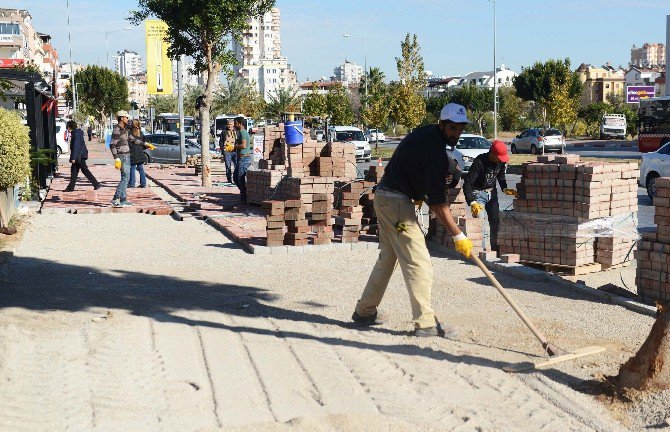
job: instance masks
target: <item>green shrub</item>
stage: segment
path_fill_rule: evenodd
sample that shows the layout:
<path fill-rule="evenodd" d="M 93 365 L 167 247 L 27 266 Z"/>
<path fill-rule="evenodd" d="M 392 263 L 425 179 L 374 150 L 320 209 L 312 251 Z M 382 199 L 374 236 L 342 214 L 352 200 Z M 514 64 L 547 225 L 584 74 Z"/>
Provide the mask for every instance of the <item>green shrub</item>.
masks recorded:
<path fill-rule="evenodd" d="M 25 181 L 30 172 L 30 159 L 29 152 L 30 146 L 29 129 L 21 123 L 21 119 L 16 113 L 0 108 L 0 188 L 2 189 L 14 186 Z"/>

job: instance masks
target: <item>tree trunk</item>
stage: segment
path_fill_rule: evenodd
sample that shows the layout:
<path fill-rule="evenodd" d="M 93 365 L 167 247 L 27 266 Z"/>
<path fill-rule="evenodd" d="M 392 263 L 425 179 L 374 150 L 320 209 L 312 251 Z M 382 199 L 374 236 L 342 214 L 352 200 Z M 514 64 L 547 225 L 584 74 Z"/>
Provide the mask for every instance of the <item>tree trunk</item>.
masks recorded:
<path fill-rule="evenodd" d="M 670 303 L 666 303 L 664 310 L 656 320 L 648 337 L 635 356 L 630 358 L 626 363 L 621 366 L 617 380 L 617 384 L 621 387 L 652 391 L 670 389 Z"/>
<path fill-rule="evenodd" d="M 201 128 L 201 151 L 202 173 L 202 187 L 211 187 L 211 175 L 209 146 L 210 124 L 210 110 L 212 99 L 212 91 L 214 79 L 218 79 L 216 72 L 216 68 L 212 61 L 212 52 L 211 43 L 206 46 L 207 68 L 207 84 L 205 90 L 204 99 L 200 108 Z"/>

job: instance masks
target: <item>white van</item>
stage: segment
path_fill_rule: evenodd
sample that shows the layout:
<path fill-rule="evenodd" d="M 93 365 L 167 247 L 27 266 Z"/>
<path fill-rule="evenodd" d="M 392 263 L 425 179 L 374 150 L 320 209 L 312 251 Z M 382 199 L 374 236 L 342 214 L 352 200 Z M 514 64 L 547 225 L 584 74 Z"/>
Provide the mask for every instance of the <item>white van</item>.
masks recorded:
<path fill-rule="evenodd" d="M 66 122 L 61 120 L 56 120 L 55 129 L 56 127 L 56 143 L 57 147 L 56 149 L 57 153 L 56 157 L 60 157 L 62 153 L 63 154 L 69 153 L 69 133 L 66 128 Z"/>
<path fill-rule="evenodd" d="M 355 152 L 356 160 L 364 160 L 368 162 L 371 160 L 371 151 L 370 146 L 363 133 L 359 128 L 348 126 L 332 126 L 329 130 L 331 140 L 337 142 L 349 142 L 355 145 Z"/>

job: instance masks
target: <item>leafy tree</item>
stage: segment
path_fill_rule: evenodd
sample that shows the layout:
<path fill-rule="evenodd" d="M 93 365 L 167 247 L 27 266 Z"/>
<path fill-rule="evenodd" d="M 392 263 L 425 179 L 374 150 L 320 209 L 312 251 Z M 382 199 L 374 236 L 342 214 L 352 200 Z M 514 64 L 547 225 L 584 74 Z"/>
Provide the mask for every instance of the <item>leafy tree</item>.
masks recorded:
<path fill-rule="evenodd" d="M 551 84 L 552 91 L 544 102 L 547 112 L 547 117 L 551 124 L 557 126 L 563 131 L 564 135 L 567 135 L 567 126 L 576 120 L 579 106 L 578 99 L 570 96 L 570 87 L 568 82 L 560 84 L 552 77 Z"/>
<path fill-rule="evenodd" d="M 256 89 L 238 77 L 230 77 L 227 82 L 227 85 L 214 95 L 214 100 L 212 110 L 212 114 L 217 115 L 227 113 L 243 114 L 253 118 L 259 118 L 263 116 L 266 108 L 265 101 Z"/>
<path fill-rule="evenodd" d="M 271 118 L 278 119 L 283 112 L 300 112 L 300 99 L 297 94 L 297 90 L 277 88 L 275 92 L 269 95 L 269 100 L 266 107 L 266 115 Z"/>
<path fill-rule="evenodd" d="M 25 181 L 30 172 L 30 146 L 29 129 L 21 123 L 21 119 L 16 112 L 10 111 L 0 108 L 0 189 L 3 189 L 14 186 Z M 2 214 L 0 209 L 0 226 L 5 226 L 8 221 Z"/>
<path fill-rule="evenodd" d="M 479 134 L 483 135 L 483 120 L 486 113 L 493 110 L 493 90 L 472 85 L 465 85 L 454 90 L 451 96 L 451 102 L 457 103 L 466 107 L 470 114 L 475 120 L 479 130 Z"/>
<path fill-rule="evenodd" d="M 388 86 L 385 82 L 385 76 L 383 71 L 377 67 L 371 67 L 367 73 L 363 76 L 359 85 L 358 92 L 360 96 L 360 101 L 363 106 L 371 100 L 380 95 L 386 95 Z M 365 83 L 368 82 L 368 101 L 365 97 Z"/>
<path fill-rule="evenodd" d="M 378 67 L 372 67 L 363 79 L 368 81 L 368 94 L 367 107 L 363 97 L 364 104 L 361 117 L 364 123 L 375 128 L 382 129 L 386 127 L 390 113 L 388 86 L 385 82 L 385 75 Z M 359 94 L 364 95 L 364 82 L 359 87 Z"/>
<path fill-rule="evenodd" d="M 201 124 L 210 125 L 210 111 L 213 100 L 213 87 L 222 69 L 228 69 L 228 66 L 237 63 L 234 54 L 229 47 L 232 39 L 240 40 L 242 34 L 248 27 L 247 19 L 261 16 L 275 5 L 275 0 L 202 0 L 187 2 L 183 0 L 138 0 L 138 10 L 131 12 L 131 22 L 139 24 L 148 17 L 155 17 L 164 21 L 168 27 L 166 42 L 170 43 L 169 54 L 172 59 L 182 55 L 193 57 L 196 71 L 207 71 L 207 82 L 200 110 Z M 209 166 L 209 127 L 203 127 L 201 131 L 202 165 L 202 186 L 211 187 L 211 172 Z"/>
<path fill-rule="evenodd" d="M 334 125 L 348 125 L 352 123 L 354 119 L 354 115 L 351 108 L 347 90 L 339 83 L 338 83 L 331 86 L 326 97 L 326 102 L 327 112 L 331 119 L 331 123 Z"/>
<path fill-rule="evenodd" d="M 184 90 L 184 115 L 196 117 L 198 113 L 196 108 L 197 98 L 204 94 L 204 88 L 200 86 L 186 86 Z"/>
<path fill-rule="evenodd" d="M 531 67 L 527 68 L 523 68 L 521 73 L 514 80 L 514 85 L 517 96 L 525 100 L 539 102 L 546 101 L 550 95 L 554 86 L 558 85 L 563 86 L 567 86 L 567 94 L 570 99 L 577 99 L 581 96 L 583 88 L 580 80 L 578 74 L 572 71 L 570 65 L 570 60 L 567 58 L 563 60 L 550 60 L 544 63 L 537 62 Z"/>
<path fill-rule="evenodd" d="M 587 135 L 593 136 L 596 132 L 591 128 L 594 126 L 598 126 L 600 123 L 603 115 L 611 110 L 611 108 L 609 104 L 602 102 L 595 102 L 597 103 L 592 103 L 585 106 L 581 106 L 578 110 L 578 117 L 582 119 L 586 125 L 586 129 Z"/>
<path fill-rule="evenodd" d="M 155 109 L 156 114 L 165 113 L 173 113 L 177 112 L 178 106 L 178 101 L 176 96 L 172 95 L 155 95 L 151 96 L 148 102 L 148 106 Z"/>
<path fill-rule="evenodd" d="M 128 109 L 129 105 L 128 98 L 128 88 L 126 79 L 118 73 L 109 69 L 93 65 L 90 65 L 75 74 L 74 78 L 77 86 L 78 109 L 85 114 L 90 115 L 97 119 L 100 124 L 104 124 L 107 117 L 119 110 Z M 71 88 L 69 93 L 70 103 L 72 98 Z"/>
<path fill-rule="evenodd" d="M 401 56 L 396 58 L 396 64 L 400 80 L 389 88 L 389 93 L 391 97 L 390 115 L 394 123 L 403 125 L 410 129 L 419 125 L 425 115 L 425 100 L 419 93 L 426 85 L 426 76 L 424 68 L 424 64 L 416 34 L 411 38 L 408 32 L 404 41 L 401 42 Z"/>
<path fill-rule="evenodd" d="M 313 84 L 311 91 L 303 100 L 303 106 L 302 111 L 305 117 L 325 117 L 327 114 L 327 106 L 326 95 L 319 93 L 316 84 Z"/>
<path fill-rule="evenodd" d="M 502 87 L 498 89 L 499 102 L 498 115 L 500 128 L 505 131 L 517 131 L 523 129 L 522 117 L 526 115 L 527 108 L 525 102 L 517 96 L 513 87 Z"/>

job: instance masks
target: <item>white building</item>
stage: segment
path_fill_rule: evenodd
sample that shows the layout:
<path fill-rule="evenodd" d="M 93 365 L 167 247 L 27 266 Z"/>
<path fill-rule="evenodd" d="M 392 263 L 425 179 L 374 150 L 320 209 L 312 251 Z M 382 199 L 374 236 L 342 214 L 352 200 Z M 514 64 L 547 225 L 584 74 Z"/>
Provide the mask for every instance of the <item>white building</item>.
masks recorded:
<path fill-rule="evenodd" d="M 363 75 L 363 68 L 356 64 L 345 59 L 343 63 L 338 66 L 334 68 L 334 81 L 339 81 L 344 82 L 346 87 L 351 84 L 356 84 L 360 83 Z"/>
<path fill-rule="evenodd" d="M 422 93 L 424 97 L 435 97 L 439 96 L 447 91 L 452 88 L 458 86 L 462 78 L 460 77 L 429 77 L 427 83 L 427 84 Z"/>
<path fill-rule="evenodd" d="M 461 87 L 465 85 L 474 85 L 474 86 L 494 89 L 494 75 L 492 71 L 487 71 L 485 72 L 472 72 L 462 77 L 456 86 Z M 509 87 L 513 85 L 513 79 L 519 74 L 505 67 L 505 65 L 501 65 L 498 69 L 495 75 L 495 79 L 499 88 L 504 86 Z"/>
<path fill-rule="evenodd" d="M 656 80 L 664 75 L 664 70 L 661 68 L 651 68 L 633 67 L 625 73 L 625 83 L 626 87 L 631 86 L 655 86 L 655 96 L 661 96 L 661 89 Z"/>
<path fill-rule="evenodd" d="M 629 64 L 632 66 L 644 67 L 661 66 L 666 64 L 665 53 L 665 45 L 661 43 L 646 43 L 641 47 L 637 47 L 634 45 L 631 50 L 631 59 Z"/>
<path fill-rule="evenodd" d="M 139 74 L 143 71 L 143 65 L 142 60 L 138 53 L 134 51 L 127 50 L 117 52 L 116 61 L 116 71 L 123 76 L 126 77 Z"/>
<path fill-rule="evenodd" d="M 279 89 L 297 88 L 297 77 L 291 68 L 287 58 L 281 56 L 280 15 L 279 9 L 275 7 L 261 17 L 248 20 L 250 28 L 242 36 L 242 43 L 233 42 L 233 47 L 237 60 L 233 70 L 234 74 L 239 77 L 246 83 L 254 86 L 257 90 L 266 100 Z"/>

